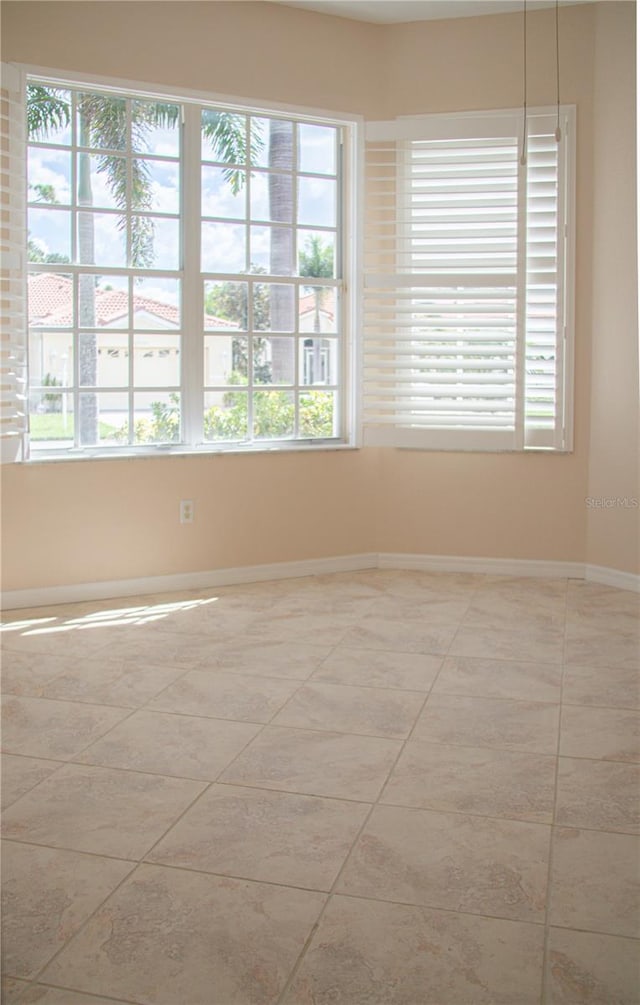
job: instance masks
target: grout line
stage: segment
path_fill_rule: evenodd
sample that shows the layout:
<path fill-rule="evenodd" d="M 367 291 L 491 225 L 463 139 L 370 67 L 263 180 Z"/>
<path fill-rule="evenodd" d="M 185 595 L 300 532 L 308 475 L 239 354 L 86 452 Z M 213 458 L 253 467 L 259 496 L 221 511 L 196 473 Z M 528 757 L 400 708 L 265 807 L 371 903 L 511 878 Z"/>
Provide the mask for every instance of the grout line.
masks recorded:
<path fill-rule="evenodd" d="M 546 997 L 547 977 L 547 967 L 549 955 L 550 921 L 550 911 L 551 907 L 556 823 L 558 804 L 558 785 L 561 750 L 562 718 L 562 699 L 565 673 L 564 664 L 566 641 L 566 634 L 568 595 L 568 580 L 565 586 L 565 626 L 562 659 L 562 670 L 560 680 L 560 701 L 556 745 L 553 800 L 552 809 L 552 821 L 549 836 L 549 848 L 545 905 L 543 955 L 542 961 L 541 976 L 540 1005 L 544 1005 Z"/>

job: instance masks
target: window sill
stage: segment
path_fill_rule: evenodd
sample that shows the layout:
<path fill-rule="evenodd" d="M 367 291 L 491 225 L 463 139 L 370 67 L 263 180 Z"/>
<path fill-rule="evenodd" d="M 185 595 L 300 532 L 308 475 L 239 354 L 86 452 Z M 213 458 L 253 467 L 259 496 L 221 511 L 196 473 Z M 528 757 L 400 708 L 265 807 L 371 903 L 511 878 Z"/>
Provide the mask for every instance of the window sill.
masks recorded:
<path fill-rule="evenodd" d="M 154 450 L 145 449 L 137 451 L 137 449 L 112 451 L 98 449 L 94 451 L 71 450 L 67 452 L 53 452 L 33 455 L 20 463 L 28 465 L 73 462 L 115 460 L 126 461 L 151 460 L 161 458 L 206 458 L 231 456 L 295 453 L 309 453 L 333 451 L 355 450 L 359 449 L 359 444 L 327 440 L 313 443 L 295 443 L 241 446 L 237 445 L 226 447 L 164 447 L 160 446 Z"/>

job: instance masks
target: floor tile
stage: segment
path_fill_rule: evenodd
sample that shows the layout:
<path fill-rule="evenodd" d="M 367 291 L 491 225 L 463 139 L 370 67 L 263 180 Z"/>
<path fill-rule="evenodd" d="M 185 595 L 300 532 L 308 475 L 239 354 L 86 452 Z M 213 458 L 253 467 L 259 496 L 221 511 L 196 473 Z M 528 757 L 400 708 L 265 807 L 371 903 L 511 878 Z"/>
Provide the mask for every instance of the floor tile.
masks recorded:
<path fill-rule="evenodd" d="M 357 615 L 344 615 L 340 617 L 334 614 L 300 614 L 298 615 L 287 615 L 274 619 L 269 615 L 265 615 L 253 622 L 246 632 L 246 640 L 256 644 L 291 641 L 309 644 L 329 646 L 337 644 Z"/>
<path fill-rule="evenodd" d="M 433 690 L 434 693 L 531 701 L 556 702 L 560 701 L 561 667 L 547 663 L 523 662 L 493 659 L 479 659 L 460 657 L 446 657 Z"/>
<path fill-rule="evenodd" d="M 500 820 L 379 805 L 374 810 L 354 848 L 338 882 L 337 891 L 346 894 L 525 921 L 542 922 L 545 910 L 550 828 L 539 824 L 508 820 Z"/>
<path fill-rule="evenodd" d="M 222 670 L 226 672 L 298 680 L 306 680 L 332 650 L 330 646 L 314 645 L 295 641 L 252 643 L 241 645 L 236 642 L 215 647 L 207 657 L 197 665 L 199 669 Z"/>
<path fill-rule="evenodd" d="M 259 731 L 260 725 L 151 711 L 139 710 L 76 758 L 79 762 L 195 779 L 214 780 L 220 773 Z"/>
<path fill-rule="evenodd" d="M 640 834 L 640 765 L 615 762 L 565 758 L 561 757 L 559 763 L 556 817 L 557 823 L 569 827 L 580 827 L 608 831 L 617 831 Z"/>
<path fill-rule="evenodd" d="M 150 709 L 196 716 L 209 716 L 221 719 L 231 719 L 257 723 L 265 723 L 271 720 L 299 686 L 299 682 L 245 675 L 201 670 L 195 670 L 187 673 L 148 704 Z"/>
<path fill-rule="evenodd" d="M 329 891 L 368 812 L 367 804 L 227 785 L 213 785 L 151 852 L 147 860 L 169 866 L 177 866 L 267 882 Z"/>
<path fill-rule="evenodd" d="M 444 596 L 418 600 L 414 600 L 395 594 L 387 594 L 375 600 L 368 613 L 373 618 L 420 621 L 425 624 L 432 623 L 457 623 L 465 616 L 470 604 L 470 597 L 463 595 L 451 597 Z"/>
<path fill-rule="evenodd" d="M 163 667 L 115 660 L 95 658 L 77 661 L 76 668 L 70 668 L 53 679 L 43 689 L 43 697 L 82 702 L 88 702 L 134 708 L 144 704 L 184 673 L 184 667 Z"/>
<path fill-rule="evenodd" d="M 64 762 L 40 759 L 16 755 L 4 754 L 2 758 L 1 769 L 2 775 L 0 789 L 2 809 L 6 808 L 61 766 Z"/>
<path fill-rule="evenodd" d="M 2 977 L 1 982 L 0 999 L 3 1005 L 17 1005 L 28 985 L 28 981 L 24 981 L 16 978 L 6 977 Z"/>
<path fill-rule="evenodd" d="M 480 588 L 474 597 L 463 619 L 463 626 L 467 628 L 490 628 L 501 629 L 510 624 L 517 623 L 520 627 L 533 631 L 550 628 L 564 628 L 565 618 L 565 596 L 554 597 L 550 603 L 548 596 L 541 598 L 536 595 L 506 594 L 501 591 L 497 594 Z"/>
<path fill-rule="evenodd" d="M 582 932 L 551 928 L 549 936 L 545 1002 L 549 1005 L 640 1005 L 640 945 L 634 940 Z"/>
<path fill-rule="evenodd" d="M 430 690 L 442 664 L 442 656 L 352 649 L 338 645 L 312 675 L 313 681 L 323 680 L 331 683 L 382 688 L 392 688 L 426 693 Z"/>
<path fill-rule="evenodd" d="M 640 937 L 640 877 L 638 866 L 640 859 L 640 838 L 625 834 L 583 830 L 572 828 L 559 828 L 555 830 L 549 920 L 552 925 L 636 938 Z"/>
<path fill-rule="evenodd" d="M 16 977 L 32 977 L 44 966 L 134 867 L 132 863 L 83 854 L 73 851 L 51 849 L 6 841 L 3 845 L 2 913 L 3 917 L 3 972 Z"/>
<path fill-rule="evenodd" d="M 432 692 L 414 730 L 412 738 L 457 745 L 483 746 L 552 755 L 556 755 L 559 717 L 558 706 L 546 703 L 449 696 Z"/>
<path fill-rule="evenodd" d="M 21 630 L 2 632 L 1 641 L 3 650 L 27 653 L 39 653 L 57 655 L 66 659 L 86 657 L 95 654 L 124 640 L 132 629 L 129 625 L 123 626 L 119 624 L 106 625 L 102 623 L 97 626 L 57 623 L 38 627 L 27 627 Z"/>
<path fill-rule="evenodd" d="M 2 671 L 0 677 L 0 686 L 3 694 L 24 695 L 35 697 L 41 696 L 47 684 L 66 671 L 75 668 L 78 663 L 77 659 L 68 657 L 37 653 L 4 651 L 2 655 Z"/>
<path fill-rule="evenodd" d="M 2 830 L 5 837 L 56 847 L 132 859 L 140 859 L 204 789 L 204 783 L 106 768 L 80 765 L 66 765 L 5 811 Z"/>
<path fill-rule="evenodd" d="M 484 748 L 456 746 L 410 740 L 405 747 L 381 797 L 382 803 L 444 811 L 450 811 L 547 823 L 552 822 L 554 801 L 555 758 L 542 755 Z"/>
<path fill-rule="evenodd" d="M 640 670 L 640 631 L 622 630 L 614 625 L 598 627 L 577 625 L 567 621 L 564 661 L 568 665 L 605 666 L 619 668 Z"/>
<path fill-rule="evenodd" d="M 387 650 L 395 652 L 445 654 L 456 632 L 457 624 L 439 625 L 424 625 L 417 621 L 381 618 L 370 615 L 360 619 L 357 625 L 350 628 L 341 639 L 342 645 L 358 649 Z"/>
<path fill-rule="evenodd" d="M 220 777 L 219 781 L 322 796 L 368 801 L 376 800 L 401 747 L 400 741 L 384 738 L 266 726 L 260 734 Z"/>
<path fill-rule="evenodd" d="M 555 627 L 521 629 L 500 627 L 463 627 L 458 631 L 449 649 L 449 655 L 508 660 L 542 662 L 558 664 L 562 662 L 563 654 L 563 632 L 561 628 Z"/>
<path fill-rule="evenodd" d="M 109 707 L 37 698 L 7 696 L 2 699 L 2 748 L 5 752 L 43 758 L 64 759 L 72 757 L 105 733 L 128 714 L 126 710 Z"/>
<path fill-rule="evenodd" d="M 487 1005 L 539 1005 L 543 931 L 540 926 L 401 905 L 376 903 L 338 895 L 328 906 L 282 1005 L 361 1005 Z"/>
<path fill-rule="evenodd" d="M 569 757 L 583 757 L 627 762 L 640 761 L 640 711 L 633 711 L 565 705 L 562 710 L 560 736 L 560 754 Z"/>
<path fill-rule="evenodd" d="M 407 737 L 426 699 L 423 694 L 368 687 L 358 687 L 318 682 L 302 685 L 274 718 L 273 724 L 278 725 L 398 738 Z"/>
<path fill-rule="evenodd" d="M 190 1005 L 212 1005 L 212 988 L 220 1005 L 246 1005 L 250 1002 L 265 1005 L 275 1003 L 326 899 L 322 894 L 143 865 L 94 916 L 75 940 L 45 971 L 42 980 L 92 992 L 158 1005 L 174 1005 L 184 1002 L 187 987 Z"/>
<path fill-rule="evenodd" d="M 604 706 L 640 709 L 640 672 L 632 669 L 601 667 L 576 667 L 565 667 L 563 679 L 563 702 L 569 704 Z"/>
<path fill-rule="evenodd" d="M 230 632 L 219 638 L 202 634 L 178 633 L 158 630 L 156 626 L 152 624 L 132 629 L 127 638 L 113 643 L 108 650 L 111 659 L 150 664 L 166 667 L 181 667 L 185 670 L 196 667 L 199 663 L 207 659 L 218 641 L 233 641 L 234 633 Z"/>

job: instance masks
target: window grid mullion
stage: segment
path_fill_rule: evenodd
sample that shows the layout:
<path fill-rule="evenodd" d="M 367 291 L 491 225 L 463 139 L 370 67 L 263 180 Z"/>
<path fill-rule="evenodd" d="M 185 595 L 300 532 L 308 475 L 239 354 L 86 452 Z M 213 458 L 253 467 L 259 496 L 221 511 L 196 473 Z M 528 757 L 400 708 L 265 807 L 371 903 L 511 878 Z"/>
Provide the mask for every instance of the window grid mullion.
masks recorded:
<path fill-rule="evenodd" d="M 200 109 L 197 105 L 184 105 L 182 118 L 181 153 L 182 208 L 180 228 L 180 240 L 182 252 L 181 317 L 182 332 L 181 373 L 181 410 L 184 441 L 191 447 L 204 441 L 204 284 L 201 274 L 201 197 L 200 146 L 201 142 Z"/>

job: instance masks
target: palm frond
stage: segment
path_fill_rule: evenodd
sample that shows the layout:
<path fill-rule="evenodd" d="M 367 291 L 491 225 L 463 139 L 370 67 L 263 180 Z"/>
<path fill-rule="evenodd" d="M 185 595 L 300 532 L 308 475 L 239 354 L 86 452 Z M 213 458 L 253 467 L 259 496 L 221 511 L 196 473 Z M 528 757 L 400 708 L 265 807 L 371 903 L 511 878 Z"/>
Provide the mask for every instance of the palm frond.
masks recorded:
<path fill-rule="evenodd" d="M 211 109 L 204 109 L 202 113 L 202 136 L 207 139 L 213 148 L 217 160 L 232 166 L 223 169 L 223 176 L 229 184 L 234 195 L 238 194 L 244 183 L 244 173 L 242 169 L 246 167 L 247 155 L 247 118 L 243 115 Z M 249 157 L 252 164 L 257 161 L 264 147 L 264 139 L 260 130 L 253 128 L 251 132 L 249 143 Z"/>
<path fill-rule="evenodd" d="M 27 125 L 29 138 L 35 140 L 44 140 L 51 132 L 64 128 L 69 125 L 71 118 L 71 110 L 69 94 L 63 90 L 30 83 L 27 88 Z"/>

